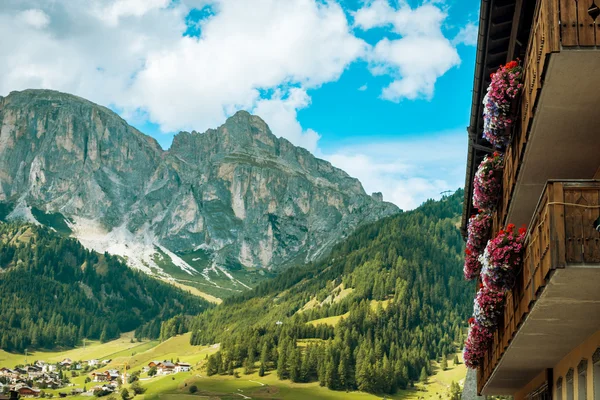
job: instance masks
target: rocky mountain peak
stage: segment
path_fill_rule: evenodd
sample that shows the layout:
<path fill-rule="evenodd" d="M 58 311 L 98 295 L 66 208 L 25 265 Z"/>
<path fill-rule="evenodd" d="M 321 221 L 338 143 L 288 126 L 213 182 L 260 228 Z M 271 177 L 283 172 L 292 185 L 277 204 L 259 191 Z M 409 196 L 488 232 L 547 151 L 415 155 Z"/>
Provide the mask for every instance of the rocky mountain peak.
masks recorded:
<path fill-rule="evenodd" d="M 328 252 L 332 246 L 359 226 L 398 212 L 397 206 L 382 201 L 382 196 L 366 194 L 358 180 L 284 139 L 275 137 L 261 117 L 240 110 L 217 128 L 203 132 L 181 132 L 176 135 L 169 151 L 163 151 L 154 139 L 139 132 L 110 110 L 75 96 L 48 90 L 14 92 L 0 100 L 0 202 L 14 204 L 12 215 L 33 218 L 29 210 L 38 209 L 42 212 L 67 218 L 75 235 L 88 247 L 121 255 L 133 265 L 150 273 L 166 273 L 156 258 L 170 259 L 173 264 L 190 274 L 199 273 L 210 275 L 205 269 L 278 268 L 319 258 Z M 184 260 L 175 255 L 201 250 L 207 255 Z"/>

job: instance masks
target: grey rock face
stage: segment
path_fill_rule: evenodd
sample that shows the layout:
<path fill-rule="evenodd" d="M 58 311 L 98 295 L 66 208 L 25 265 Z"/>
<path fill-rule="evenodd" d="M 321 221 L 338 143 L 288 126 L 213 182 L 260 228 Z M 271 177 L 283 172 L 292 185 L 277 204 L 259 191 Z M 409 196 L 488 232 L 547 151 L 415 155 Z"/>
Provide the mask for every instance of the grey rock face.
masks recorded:
<path fill-rule="evenodd" d="M 238 112 L 220 127 L 203 133 L 183 132 L 176 135 L 169 151 L 163 151 L 154 139 L 139 132 L 110 110 L 75 96 L 48 90 L 27 90 L 0 97 L 0 201 L 35 207 L 49 213 L 58 212 L 75 221 L 96 221 L 106 232 L 127 231 L 127 239 L 159 245 L 175 252 L 184 252 L 201 248 L 209 251 L 218 266 L 279 268 L 300 261 L 310 261 L 328 252 L 332 246 L 360 225 L 396 213 L 398 207 L 382 201 L 380 194 L 367 195 L 358 181 L 325 161 L 316 158 L 309 152 L 273 135 L 263 120 L 246 112 Z M 109 252 L 112 248 L 110 243 L 103 245 Z"/>

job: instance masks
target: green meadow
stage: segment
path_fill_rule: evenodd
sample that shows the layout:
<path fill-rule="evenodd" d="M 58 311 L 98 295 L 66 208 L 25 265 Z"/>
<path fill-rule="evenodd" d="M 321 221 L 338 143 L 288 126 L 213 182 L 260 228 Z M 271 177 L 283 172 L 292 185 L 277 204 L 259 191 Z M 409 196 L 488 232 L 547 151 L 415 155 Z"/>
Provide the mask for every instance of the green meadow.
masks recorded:
<path fill-rule="evenodd" d="M 207 377 L 204 370 L 204 365 L 208 356 L 219 349 L 219 345 L 207 346 L 190 346 L 189 341 L 190 333 L 171 338 L 161 343 L 157 341 L 132 342 L 132 333 L 126 333 L 116 340 L 107 343 L 89 342 L 83 347 L 65 351 L 28 353 L 27 358 L 29 362 L 39 359 L 49 362 L 58 361 L 68 357 L 74 360 L 101 359 L 112 359 L 111 363 L 99 370 L 112 368 L 122 370 L 127 364 L 128 372 L 139 371 L 152 360 L 180 360 L 192 364 L 193 370 L 189 372 L 163 376 L 149 377 L 144 372 L 140 376 L 140 383 L 147 390 L 144 394 L 134 397 L 140 400 L 171 400 L 186 399 L 195 400 L 206 399 L 215 400 L 246 399 L 326 400 L 345 399 L 353 400 L 398 399 L 414 400 L 423 399 L 446 399 L 451 382 L 457 382 L 461 384 L 466 374 L 466 369 L 462 362 L 455 366 L 450 360 L 448 369 L 443 371 L 434 362 L 434 375 L 430 376 L 426 383 L 417 383 L 413 389 L 398 392 L 394 395 L 380 396 L 359 392 L 333 391 L 321 386 L 316 382 L 302 384 L 279 380 L 274 370 L 261 377 L 256 373 L 246 376 L 241 369 L 236 370 L 237 376 L 217 376 Z M 94 386 L 94 382 L 85 383 L 86 374 L 71 378 L 72 387 L 45 391 L 56 395 L 60 392 L 69 392 L 74 388 L 90 388 Z M 25 355 L 7 353 L 0 350 L 0 366 L 12 367 L 25 362 Z M 90 399 L 90 396 L 68 396 L 72 399 Z M 197 390 L 194 394 L 189 393 L 192 386 L 196 386 Z M 307 343 L 298 343 L 301 347 Z"/>

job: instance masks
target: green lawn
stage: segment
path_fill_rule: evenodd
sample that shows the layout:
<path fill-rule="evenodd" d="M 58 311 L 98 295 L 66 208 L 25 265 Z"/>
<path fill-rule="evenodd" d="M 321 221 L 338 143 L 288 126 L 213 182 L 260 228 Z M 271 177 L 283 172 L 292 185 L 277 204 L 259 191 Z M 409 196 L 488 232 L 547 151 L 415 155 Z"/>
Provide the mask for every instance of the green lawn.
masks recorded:
<path fill-rule="evenodd" d="M 316 326 L 321 324 L 325 324 L 333 326 L 337 325 L 341 319 L 346 317 L 350 314 L 348 312 L 342 315 L 341 315 L 323 318 L 318 319 L 306 322 L 311 325 Z"/>

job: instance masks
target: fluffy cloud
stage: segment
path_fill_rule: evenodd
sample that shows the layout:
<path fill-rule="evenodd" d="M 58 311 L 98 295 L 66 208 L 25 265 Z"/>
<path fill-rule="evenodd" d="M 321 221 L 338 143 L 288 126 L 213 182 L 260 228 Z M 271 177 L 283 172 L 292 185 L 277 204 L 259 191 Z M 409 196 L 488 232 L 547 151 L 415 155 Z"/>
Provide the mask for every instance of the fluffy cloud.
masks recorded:
<path fill-rule="evenodd" d="M 404 2 L 400 2 L 398 9 L 392 8 L 387 0 L 374 0 L 353 14 L 355 25 L 359 28 L 366 30 L 376 27 L 391 26 L 393 31 L 402 37 L 398 39 L 385 38 L 378 42 L 368 57 L 372 73 L 376 75 L 390 75 L 395 79 L 382 92 L 382 98 L 396 102 L 404 99 L 429 98 L 433 96 L 435 82 L 451 68 L 460 64 L 460 59 L 455 47 L 443 34 L 442 25 L 447 16 L 443 10 L 429 2 L 415 8 Z"/>
<path fill-rule="evenodd" d="M 43 11 L 39 9 L 29 9 L 19 13 L 17 19 L 34 28 L 40 29 L 45 27 L 49 24 L 50 20 L 47 14 Z"/>
<path fill-rule="evenodd" d="M 466 134 L 461 129 L 399 141 L 382 143 L 367 143 L 343 148 L 332 154 L 324 155 L 331 163 L 359 179 L 368 193 L 380 191 L 384 194 L 384 200 L 392 202 L 405 210 L 415 208 L 428 198 L 439 198 L 444 190 L 455 190 L 464 184 L 464 163 L 466 156 Z"/>
<path fill-rule="evenodd" d="M 469 46 L 474 46 L 477 44 L 478 32 L 478 26 L 472 22 L 468 22 L 465 26 L 461 28 L 456 36 L 453 40 L 454 45 L 463 44 Z"/>
<path fill-rule="evenodd" d="M 311 0 L 265 0 L 254 2 L 250 18 L 248 8 L 239 6 L 239 1 L 224 0 L 215 5 L 217 13 L 201 25 L 201 38 L 182 38 L 170 50 L 150 53 L 145 68 L 138 75 L 133 88 L 134 96 L 132 106 L 143 105 L 157 123 L 170 130 L 183 126 L 202 130 L 222 122 L 227 114 L 238 109 L 251 109 L 260 99 L 259 89 L 274 88 L 284 84 L 298 85 L 305 89 L 316 87 L 326 82 L 337 80 L 348 64 L 364 54 L 367 47 L 366 43 L 351 34 L 343 9 L 336 3 L 318 3 Z M 172 98 L 190 99 L 173 104 Z M 280 135 L 288 137 L 286 131 L 275 131 Z"/>
<path fill-rule="evenodd" d="M 303 130 L 297 119 L 297 110 L 307 107 L 310 103 L 310 99 L 305 90 L 298 88 L 291 88 L 285 96 L 282 90 L 276 90 L 274 94 L 268 99 L 262 99 L 257 102 L 255 107 L 251 112 L 262 117 L 273 132 L 286 132 L 285 137 L 292 142 L 305 148 L 312 152 L 316 152 L 317 148 L 317 143 L 320 137 L 315 131 L 311 129 Z"/>

